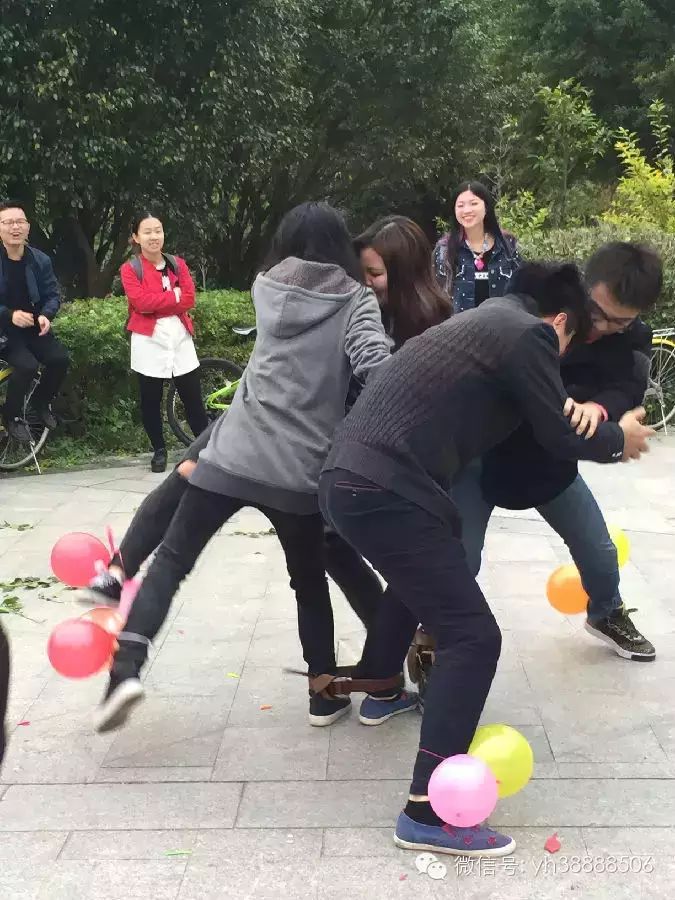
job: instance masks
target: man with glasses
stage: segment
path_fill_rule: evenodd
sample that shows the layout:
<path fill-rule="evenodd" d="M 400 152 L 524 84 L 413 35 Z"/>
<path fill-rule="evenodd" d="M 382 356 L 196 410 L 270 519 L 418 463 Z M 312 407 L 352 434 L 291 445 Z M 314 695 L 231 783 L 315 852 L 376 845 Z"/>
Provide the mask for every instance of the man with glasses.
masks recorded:
<path fill-rule="evenodd" d="M 41 365 L 44 369 L 40 382 L 31 399 L 31 405 L 46 427 L 53 429 L 58 425 L 51 409 L 51 402 L 58 392 L 67 372 L 69 361 L 67 351 L 52 333 L 52 322 L 60 306 L 58 283 L 49 257 L 27 243 L 30 227 L 23 208 L 15 202 L 0 203 L 0 335 L 5 338 L 0 354 L 14 369 L 8 383 L 5 405 L 1 417 L 10 436 L 16 440 L 30 442 L 32 438 L 24 418 L 24 401 L 31 383 Z"/>
<path fill-rule="evenodd" d="M 464 543 L 472 572 L 479 571 L 485 533 L 494 506 L 512 509 L 534 508 L 567 544 L 589 597 L 586 630 L 610 646 L 619 656 L 631 660 L 652 661 L 655 657 L 655 648 L 636 628 L 620 596 L 617 554 L 597 502 L 578 471 L 577 463 L 556 458 L 535 441 L 531 428 L 525 425 L 466 472 L 453 489 L 453 497 L 462 515 Z M 647 385 L 651 347 L 651 330 L 639 317 L 654 307 L 662 287 L 663 274 L 661 258 L 650 249 L 639 244 L 617 242 L 604 245 L 589 259 L 584 276 L 590 296 L 593 327 L 589 340 L 561 358 L 561 375 L 569 397 L 565 410 L 578 434 L 590 439 L 602 421 L 618 421 L 626 411 L 641 405 Z"/>

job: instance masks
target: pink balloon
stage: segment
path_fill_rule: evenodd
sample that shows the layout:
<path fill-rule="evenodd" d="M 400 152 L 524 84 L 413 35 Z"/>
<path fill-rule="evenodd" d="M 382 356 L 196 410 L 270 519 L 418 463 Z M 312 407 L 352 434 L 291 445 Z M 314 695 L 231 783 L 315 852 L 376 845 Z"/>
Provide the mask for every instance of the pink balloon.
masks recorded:
<path fill-rule="evenodd" d="M 70 619 L 61 623 L 54 628 L 47 645 L 47 653 L 53 668 L 63 676 L 71 678 L 85 678 L 97 673 L 108 661 L 113 651 L 115 637 L 95 623 L 81 619 Z"/>
<path fill-rule="evenodd" d="M 143 580 L 135 577 L 124 582 L 122 589 L 119 606 L 117 612 L 125 623 L 127 619 L 131 608 Z"/>
<path fill-rule="evenodd" d="M 498 786 L 494 775 L 483 761 L 465 754 L 459 754 L 443 760 L 432 773 L 428 788 L 429 801 L 435 813 L 446 823 L 460 827 L 471 827 L 487 819 L 494 809 L 498 798 Z"/>
<path fill-rule="evenodd" d="M 58 579 L 72 587 L 86 587 L 97 573 L 97 564 L 100 560 L 106 569 L 110 561 L 110 552 L 99 539 L 88 533 L 73 532 L 65 535 L 59 539 L 52 549 L 51 558 L 51 566 L 54 574 Z"/>

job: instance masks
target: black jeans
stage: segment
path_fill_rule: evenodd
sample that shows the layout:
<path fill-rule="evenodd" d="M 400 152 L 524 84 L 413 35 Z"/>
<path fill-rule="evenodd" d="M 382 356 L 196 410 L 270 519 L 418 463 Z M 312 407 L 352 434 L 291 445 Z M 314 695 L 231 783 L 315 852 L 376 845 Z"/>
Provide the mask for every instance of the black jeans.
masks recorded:
<path fill-rule="evenodd" d="M 140 397 L 141 419 L 154 451 L 164 449 L 165 445 L 163 430 L 162 411 L 162 403 L 164 379 L 138 374 Z M 189 425 L 196 438 L 207 427 L 208 421 L 201 394 L 200 371 L 199 367 L 190 372 L 173 378 L 179 396 L 183 404 Z"/>
<path fill-rule="evenodd" d="M 174 470 L 161 484 L 145 497 L 135 514 L 120 545 L 119 553 L 111 561 L 122 567 L 128 579 L 136 575 L 141 565 L 162 542 L 188 485 L 187 480 Z M 359 554 L 335 532 L 327 528 L 324 537 L 324 560 L 327 572 L 342 591 L 351 607 L 366 628 L 370 627 L 376 616 L 383 594 L 383 589 L 377 576 Z M 197 462 L 200 450 L 208 443 L 204 434 L 190 446 L 184 458 Z"/>
<path fill-rule="evenodd" d="M 468 751 L 492 682 L 501 650 L 501 632 L 467 564 L 457 524 L 436 517 L 406 499 L 382 489 L 353 473 L 334 469 L 321 477 L 320 498 L 324 517 L 356 550 L 372 563 L 388 584 L 376 621 L 368 633 L 359 673 L 365 677 L 389 677 L 399 673 L 419 622 L 436 640 L 435 660 L 427 689 L 419 750 L 415 764 L 411 793 L 425 796 L 430 776 L 441 759 Z"/>
<path fill-rule="evenodd" d="M 0 767 L 2 763 L 5 751 L 6 732 L 5 720 L 8 700 L 9 688 L 10 666 L 10 656 L 9 643 L 5 632 L 0 622 Z"/>
<path fill-rule="evenodd" d="M 31 399 L 32 404 L 38 408 L 49 404 L 57 394 L 67 373 L 69 362 L 68 352 L 51 331 L 40 337 L 37 328 L 22 329 L 10 325 L 7 345 L 3 352 L 3 357 L 14 369 L 8 383 L 4 413 L 7 419 L 23 417 L 24 400 L 32 381 L 38 372 L 40 365 L 44 366 L 39 385 Z"/>
<path fill-rule="evenodd" d="M 188 483 L 179 505 L 132 607 L 124 632 L 153 639 L 164 622 L 172 600 L 181 582 L 192 569 L 205 546 L 218 529 L 246 504 L 241 500 L 203 490 Z M 332 610 L 323 557 L 323 523 L 320 514 L 300 515 L 282 512 L 268 507 L 256 506 L 271 522 L 284 551 L 291 584 L 297 599 L 299 634 L 305 660 L 311 675 L 335 672 L 334 631 Z M 145 645 L 133 645 L 133 641 L 121 640 L 116 662 L 123 665 L 132 657 L 145 656 Z"/>

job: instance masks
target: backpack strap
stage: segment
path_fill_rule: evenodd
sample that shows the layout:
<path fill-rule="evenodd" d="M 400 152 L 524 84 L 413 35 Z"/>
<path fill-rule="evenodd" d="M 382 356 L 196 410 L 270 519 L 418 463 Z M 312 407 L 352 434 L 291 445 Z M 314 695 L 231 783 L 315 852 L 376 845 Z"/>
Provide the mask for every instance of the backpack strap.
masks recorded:
<path fill-rule="evenodd" d="M 170 254 L 163 254 L 165 260 L 169 268 L 170 268 L 174 275 L 179 276 L 179 265 L 176 257 Z"/>

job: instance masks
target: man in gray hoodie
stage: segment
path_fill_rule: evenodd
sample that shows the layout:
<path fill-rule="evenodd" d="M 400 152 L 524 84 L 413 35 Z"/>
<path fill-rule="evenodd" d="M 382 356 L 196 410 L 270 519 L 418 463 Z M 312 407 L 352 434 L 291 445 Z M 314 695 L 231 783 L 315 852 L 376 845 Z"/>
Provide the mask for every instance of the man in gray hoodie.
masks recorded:
<path fill-rule="evenodd" d="M 101 731 L 119 726 L 144 693 L 139 677 L 149 644 L 163 623 L 175 593 L 214 533 L 243 506 L 254 506 L 269 518 L 283 547 L 298 606 L 299 634 L 309 675 L 329 675 L 336 671 L 332 610 L 325 572 L 323 545 L 323 523 L 318 504 L 318 479 L 336 427 L 342 419 L 351 373 L 361 379 L 390 357 L 390 342 L 384 330 L 376 297 L 360 283 L 360 265 L 341 215 L 325 204 L 311 203 L 293 209 L 280 224 L 264 273 L 258 276 L 252 290 L 258 329 L 256 344 L 229 413 L 217 423 L 132 608 L 116 654 L 108 689 L 95 717 L 95 727 Z M 349 710 L 349 697 L 331 697 L 320 691 L 310 691 L 310 724 L 327 726 Z"/>

